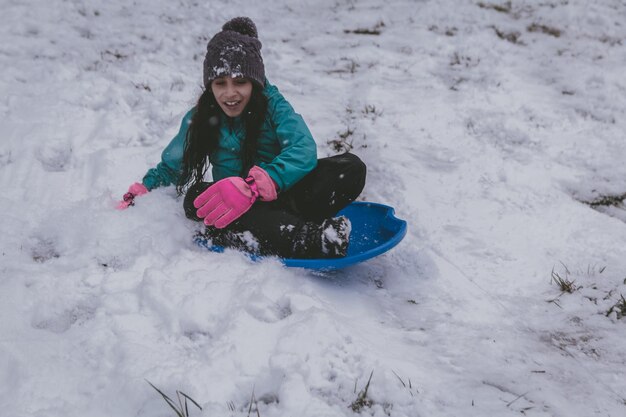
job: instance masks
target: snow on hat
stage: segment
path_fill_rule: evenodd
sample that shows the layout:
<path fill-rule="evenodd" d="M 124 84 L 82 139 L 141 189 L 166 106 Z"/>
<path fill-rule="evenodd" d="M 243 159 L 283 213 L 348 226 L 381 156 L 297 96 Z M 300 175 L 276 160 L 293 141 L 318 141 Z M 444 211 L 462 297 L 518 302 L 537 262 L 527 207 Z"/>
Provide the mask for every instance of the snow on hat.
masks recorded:
<path fill-rule="evenodd" d="M 257 27 L 249 17 L 237 17 L 223 24 L 222 31 L 216 34 L 208 43 L 204 64 L 203 79 L 205 87 L 209 88 L 212 81 L 219 77 L 229 75 L 233 77 L 246 77 L 263 86 L 265 82 L 264 64 L 260 52 L 262 45 L 258 38 Z"/>

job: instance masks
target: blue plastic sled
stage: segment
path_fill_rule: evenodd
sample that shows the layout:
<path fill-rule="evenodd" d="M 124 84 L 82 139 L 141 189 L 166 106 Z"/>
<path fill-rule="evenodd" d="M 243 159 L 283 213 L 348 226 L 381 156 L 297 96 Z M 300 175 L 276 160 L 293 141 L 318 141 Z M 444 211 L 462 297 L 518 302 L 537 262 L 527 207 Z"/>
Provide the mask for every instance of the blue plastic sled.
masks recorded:
<path fill-rule="evenodd" d="M 407 222 L 395 217 L 393 208 L 382 204 L 369 202 L 354 202 L 340 211 L 338 215 L 344 215 L 350 219 L 352 226 L 347 256 L 342 258 L 326 259 L 307 259 L 285 258 L 279 260 L 289 267 L 297 267 L 318 270 L 330 270 L 344 268 L 359 263 L 377 256 L 391 249 L 401 241 L 406 234 Z M 207 239 L 202 237 L 196 237 L 195 241 L 200 246 L 215 252 L 223 252 L 224 248 L 210 245 Z"/>

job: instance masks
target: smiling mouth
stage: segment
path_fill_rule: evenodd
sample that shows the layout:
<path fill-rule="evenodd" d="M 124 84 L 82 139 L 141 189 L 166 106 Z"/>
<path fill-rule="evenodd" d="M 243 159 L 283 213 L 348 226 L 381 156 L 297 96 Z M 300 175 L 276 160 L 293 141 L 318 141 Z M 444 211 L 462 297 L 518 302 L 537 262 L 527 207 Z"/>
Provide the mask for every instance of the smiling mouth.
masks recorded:
<path fill-rule="evenodd" d="M 238 106 L 241 102 L 242 101 L 227 101 L 223 103 L 228 107 L 234 107 Z"/>

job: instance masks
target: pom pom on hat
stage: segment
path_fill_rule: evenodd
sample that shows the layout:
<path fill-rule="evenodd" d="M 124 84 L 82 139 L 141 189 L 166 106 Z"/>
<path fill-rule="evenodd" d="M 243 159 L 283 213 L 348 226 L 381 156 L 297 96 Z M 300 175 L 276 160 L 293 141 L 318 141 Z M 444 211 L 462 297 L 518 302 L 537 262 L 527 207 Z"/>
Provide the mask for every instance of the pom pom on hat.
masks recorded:
<path fill-rule="evenodd" d="M 222 31 L 217 33 L 208 43 L 203 69 L 204 69 L 203 78 L 205 88 L 210 88 L 211 82 L 215 79 L 222 76 L 245 77 L 264 87 L 265 79 L 264 65 L 261 53 L 262 45 L 258 38 L 257 27 L 249 17 L 236 17 L 223 24 Z"/>
<path fill-rule="evenodd" d="M 256 38 L 258 39 L 258 34 L 256 26 L 250 18 L 246 17 L 235 17 L 223 25 L 222 30 L 227 31 L 227 30 L 237 32 L 241 34 Z"/>

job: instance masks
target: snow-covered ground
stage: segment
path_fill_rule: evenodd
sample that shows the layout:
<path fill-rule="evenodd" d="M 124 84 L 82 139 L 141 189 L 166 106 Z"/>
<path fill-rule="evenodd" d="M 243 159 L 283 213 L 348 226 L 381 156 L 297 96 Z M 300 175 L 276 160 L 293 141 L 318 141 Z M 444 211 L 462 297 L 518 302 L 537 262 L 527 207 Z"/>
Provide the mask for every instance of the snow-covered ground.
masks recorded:
<path fill-rule="evenodd" d="M 159 1 L 0 0 L 0 227 L 2 231 L 0 274 L 0 416 L 105 416 L 172 417 L 174 413 L 145 380 L 172 396 L 181 389 L 204 407 L 190 410 L 191 416 L 247 416 L 253 392 L 260 416 L 351 416 L 352 405 L 372 374 L 362 416 L 626 416 L 626 309 L 626 212 L 618 205 L 586 205 L 609 195 L 618 203 L 626 192 L 626 79 L 626 4 L 619 0 L 457 1 L 453 0 Z M 254 263 L 239 253 L 214 254 L 201 251 L 190 239 L 197 225 L 185 219 L 173 188 L 159 190 L 139 199 L 134 208 L 121 212 L 112 208 L 129 186 L 153 166 L 201 90 L 201 71 L 206 42 L 228 18 L 249 15 L 258 25 L 268 77 L 304 116 L 316 138 L 321 157 L 349 147 L 368 164 L 368 181 L 362 199 L 390 204 L 410 224 L 406 239 L 393 251 L 356 267 L 322 275 L 283 267 L 274 259 Z M 572 294 L 560 290 L 557 281 L 573 282 Z"/>

